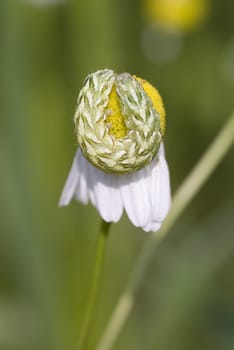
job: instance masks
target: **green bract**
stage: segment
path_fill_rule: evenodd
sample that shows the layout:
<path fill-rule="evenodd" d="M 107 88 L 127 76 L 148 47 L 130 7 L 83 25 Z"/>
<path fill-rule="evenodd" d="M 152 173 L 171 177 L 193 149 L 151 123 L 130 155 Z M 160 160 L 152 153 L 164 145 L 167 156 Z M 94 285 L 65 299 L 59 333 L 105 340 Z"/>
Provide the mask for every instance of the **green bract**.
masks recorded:
<path fill-rule="evenodd" d="M 160 127 L 160 117 L 158 112 L 154 107 L 152 102 L 145 92 L 140 82 L 128 73 L 116 74 L 110 69 L 101 70 L 89 75 L 86 79 L 78 97 L 78 103 L 74 118 L 76 135 L 81 149 L 85 157 L 95 166 L 106 172 L 111 173 L 123 174 L 133 172 L 142 168 L 149 164 L 157 153 L 162 137 L 162 133 Z M 124 137 L 116 137 L 110 132 L 111 126 L 107 121 L 109 115 L 113 112 L 107 108 L 112 90 L 116 90 L 118 102 L 121 110 L 121 116 L 124 120 L 127 132 Z"/>

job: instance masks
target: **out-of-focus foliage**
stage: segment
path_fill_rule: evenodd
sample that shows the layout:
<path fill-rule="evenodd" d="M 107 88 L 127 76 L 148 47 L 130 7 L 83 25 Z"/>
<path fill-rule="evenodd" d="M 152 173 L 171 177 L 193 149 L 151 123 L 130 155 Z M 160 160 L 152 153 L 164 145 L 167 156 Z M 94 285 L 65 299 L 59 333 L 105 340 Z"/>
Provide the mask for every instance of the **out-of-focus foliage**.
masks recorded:
<path fill-rule="evenodd" d="M 0 130 L 1 180 L 0 229 L 0 349 L 20 350 L 49 349 L 74 349 L 83 314 L 99 219 L 94 209 L 75 203 L 64 209 L 57 208 L 58 199 L 76 149 L 72 120 L 78 91 L 87 73 L 106 67 L 129 72 L 145 78 L 157 87 L 163 96 L 167 112 L 166 150 L 171 172 L 172 188 L 175 190 L 219 130 L 233 107 L 234 86 L 233 23 L 234 3 L 228 0 L 210 2 L 210 12 L 201 26 L 194 27 L 192 33 L 180 31 L 174 36 L 148 29 L 159 25 L 146 19 L 144 9 L 145 1 L 122 0 L 50 1 L 50 6 L 46 6 L 46 1 L 1 0 L 0 7 L 1 126 Z M 181 349 L 230 350 L 234 348 L 234 237 L 233 232 L 234 182 L 233 151 L 215 172 L 203 190 L 186 210 L 175 228 L 155 253 L 155 258 L 145 278 L 144 286 L 137 295 L 137 306 L 131 316 L 114 349 Z M 108 246 L 105 271 L 91 343 L 95 344 L 126 281 L 147 235 L 133 227 L 124 217 L 112 230 Z"/>

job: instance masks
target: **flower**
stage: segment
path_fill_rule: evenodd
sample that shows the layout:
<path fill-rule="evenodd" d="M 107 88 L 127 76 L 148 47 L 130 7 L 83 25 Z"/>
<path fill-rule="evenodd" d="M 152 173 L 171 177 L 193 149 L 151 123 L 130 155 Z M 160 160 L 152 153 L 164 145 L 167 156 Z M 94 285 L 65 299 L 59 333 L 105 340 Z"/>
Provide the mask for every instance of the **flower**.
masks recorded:
<path fill-rule="evenodd" d="M 210 5 L 210 0 L 144 0 L 144 10 L 146 18 L 153 22 L 156 22 L 162 26 L 165 30 L 167 29 L 170 31 L 176 30 L 177 31 L 188 32 L 200 26 L 204 22 L 207 17 L 209 13 Z"/>
<path fill-rule="evenodd" d="M 165 113 L 161 97 L 156 89 L 146 81 L 126 73 L 117 75 L 112 70 L 106 69 L 89 75 L 85 81 L 78 97 L 78 104 L 74 119 L 77 138 L 80 147 L 77 151 L 59 202 L 60 206 L 68 205 L 73 197 L 85 204 L 91 202 L 96 208 L 103 219 L 107 222 L 116 222 L 120 220 L 124 209 L 134 225 L 142 228 L 146 231 L 158 231 L 169 210 L 171 201 L 170 189 L 169 172 L 165 157 L 162 139 L 165 129 Z"/>

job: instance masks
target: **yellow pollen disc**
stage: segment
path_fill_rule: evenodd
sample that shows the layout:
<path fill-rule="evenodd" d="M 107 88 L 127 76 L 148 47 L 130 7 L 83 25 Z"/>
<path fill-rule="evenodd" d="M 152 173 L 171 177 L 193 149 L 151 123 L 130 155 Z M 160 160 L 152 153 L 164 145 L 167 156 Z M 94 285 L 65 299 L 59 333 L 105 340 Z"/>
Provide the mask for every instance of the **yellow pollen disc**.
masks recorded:
<path fill-rule="evenodd" d="M 109 96 L 109 100 L 108 104 L 106 108 L 107 114 L 106 122 L 109 126 L 109 131 L 111 135 L 118 139 L 124 138 L 127 134 L 127 127 L 126 127 L 123 115 L 121 113 L 121 108 L 120 106 L 118 94 L 117 93 L 114 84 L 111 92 Z"/>
<path fill-rule="evenodd" d="M 162 98 L 159 93 L 157 89 L 155 88 L 149 83 L 145 80 L 137 77 L 135 77 L 142 85 L 144 90 L 147 95 L 152 101 L 154 107 L 159 114 L 160 116 L 160 126 L 163 136 L 165 132 L 166 122 L 166 115 L 164 107 Z"/>

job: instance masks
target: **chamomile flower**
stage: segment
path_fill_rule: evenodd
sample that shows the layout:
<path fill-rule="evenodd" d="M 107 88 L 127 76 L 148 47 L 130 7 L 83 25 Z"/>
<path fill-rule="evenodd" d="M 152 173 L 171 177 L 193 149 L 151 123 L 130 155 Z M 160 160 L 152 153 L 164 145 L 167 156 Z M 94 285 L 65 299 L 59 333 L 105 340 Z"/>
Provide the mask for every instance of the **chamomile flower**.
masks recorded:
<path fill-rule="evenodd" d="M 119 221 L 124 210 L 133 224 L 138 227 L 142 227 L 146 231 L 158 231 L 169 210 L 171 202 L 169 172 L 164 152 L 163 137 L 165 129 L 165 111 L 161 97 L 156 89 L 146 81 L 126 73 L 118 74 L 106 68 L 89 75 L 86 79 L 78 97 L 77 106 L 74 118 L 76 134 L 79 146 L 59 202 L 60 206 L 68 205 L 73 197 L 84 204 L 91 202 L 102 218 L 107 222 L 115 222 Z"/>

